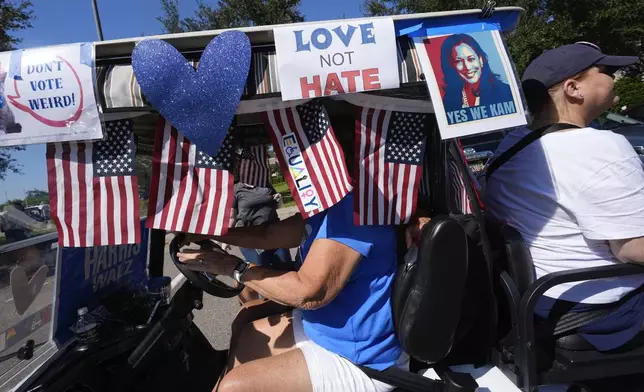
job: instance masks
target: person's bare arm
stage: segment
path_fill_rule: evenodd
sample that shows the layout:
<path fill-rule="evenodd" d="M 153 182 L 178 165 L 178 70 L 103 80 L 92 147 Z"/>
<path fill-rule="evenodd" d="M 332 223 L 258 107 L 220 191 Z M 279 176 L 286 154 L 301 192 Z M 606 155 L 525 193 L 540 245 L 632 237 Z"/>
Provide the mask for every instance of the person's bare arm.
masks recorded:
<path fill-rule="evenodd" d="M 305 222 L 299 214 L 293 216 L 284 220 L 253 226 L 229 228 L 227 233 L 223 236 L 187 235 L 184 243 L 191 242 L 197 242 L 209 239 L 240 247 L 256 249 L 263 249 L 294 248 L 300 245 L 302 237 L 304 232 Z"/>
<path fill-rule="evenodd" d="M 613 240 L 609 241 L 612 253 L 622 262 L 639 263 L 644 263 L 644 237 L 622 240 Z"/>
<path fill-rule="evenodd" d="M 283 305 L 304 309 L 317 309 L 324 306 L 333 300 L 344 287 L 361 258 L 361 254 L 349 247 L 336 241 L 325 239 L 318 239 L 313 242 L 305 262 L 299 271 L 288 272 L 253 266 L 244 274 L 243 279 L 244 284 L 269 299 Z M 187 250 L 179 255 L 179 259 L 190 269 L 209 272 L 214 274 L 232 276 L 235 267 L 239 261 L 237 257 L 214 252 Z M 198 261 L 203 259 L 204 263 Z"/>
<path fill-rule="evenodd" d="M 317 239 L 312 245 L 305 261 L 299 271 L 286 273 L 259 267 L 251 267 L 243 277 L 244 284 L 267 298 L 282 304 L 308 310 L 317 309 L 331 302 L 341 291 L 361 259 L 361 254 L 349 247 L 336 241 L 325 239 Z"/>

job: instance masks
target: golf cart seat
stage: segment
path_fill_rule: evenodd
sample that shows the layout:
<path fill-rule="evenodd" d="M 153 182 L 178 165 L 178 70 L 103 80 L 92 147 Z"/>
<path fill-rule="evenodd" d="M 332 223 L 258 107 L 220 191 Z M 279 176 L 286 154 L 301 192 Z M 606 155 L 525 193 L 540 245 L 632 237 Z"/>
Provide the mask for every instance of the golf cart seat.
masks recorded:
<path fill-rule="evenodd" d="M 533 315 L 538 300 L 548 289 L 565 282 L 572 282 L 638 274 L 644 273 L 644 267 L 632 264 L 620 264 L 604 267 L 580 269 L 553 273 L 536 280 L 532 258 L 529 249 L 518 231 L 509 225 L 497 225 L 493 238 L 495 248 L 501 252 L 502 257 L 496 259 L 500 270 L 500 283 L 507 299 L 509 316 L 511 327 L 509 334 L 500 342 L 500 362 L 496 365 L 509 370 L 516 375 L 516 384 L 526 391 L 534 391 L 539 385 L 577 382 L 602 378 L 643 373 L 644 365 L 644 336 L 639 336 L 619 349 L 611 352 L 599 352 L 576 332 L 577 328 L 590 322 L 591 318 L 585 317 L 586 321 L 577 322 L 573 327 L 562 327 L 562 321 L 570 314 L 565 314 L 560 320 L 556 320 L 556 326 L 546 326 L 545 320 L 540 320 Z"/>
<path fill-rule="evenodd" d="M 442 380 L 430 380 L 413 372 L 431 367 L 447 358 L 456 342 L 459 334 L 463 306 L 466 295 L 468 271 L 468 240 L 463 227 L 456 219 L 449 217 L 435 217 L 423 229 L 416 259 L 400 263 L 394 286 L 392 297 L 392 304 L 396 333 L 403 349 L 411 358 L 410 372 L 390 368 L 380 372 L 361 367 L 370 377 L 400 387 L 395 391 L 474 391 L 478 385 L 469 374 L 451 372 L 446 368 L 434 367 Z"/>

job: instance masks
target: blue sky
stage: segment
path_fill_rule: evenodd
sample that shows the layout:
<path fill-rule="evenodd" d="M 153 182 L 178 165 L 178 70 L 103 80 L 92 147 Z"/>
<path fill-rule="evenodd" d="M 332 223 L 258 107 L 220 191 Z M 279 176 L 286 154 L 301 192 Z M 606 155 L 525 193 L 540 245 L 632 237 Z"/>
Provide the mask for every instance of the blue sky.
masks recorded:
<path fill-rule="evenodd" d="M 90 0 L 32 0 L 36 17 L 32 29 L 26 30 L 17 35 L 24 40 L 19 47 L 23 49 L 43 46 L 78 42 L 97 41 L 97 36 Z M 162 33 L 160 24 L 155 18 L 161 14 L 160 0 L 97 0 L 101 16 L 104 38 L 107 40 L 158 34 Z M 22 198 L 26 190 L 35 189 L 47 189 L 44 145 L 27 146 L 27 150 L 14 154 L 23 166 L 21 175 L 9 173 L 4 181 L 0 181 L 0 203 L 7 199 Z M 362 0 L 302 0 L 300 9 L 307 20 L 324 20 L 357 17 L 362 15 Z M 197 6 L 197 0 L 180 0 L 180 10 L 183 17 L 192 15 Z M 216 0 L 205 0 L 206 3 L 214 4 Z"/>

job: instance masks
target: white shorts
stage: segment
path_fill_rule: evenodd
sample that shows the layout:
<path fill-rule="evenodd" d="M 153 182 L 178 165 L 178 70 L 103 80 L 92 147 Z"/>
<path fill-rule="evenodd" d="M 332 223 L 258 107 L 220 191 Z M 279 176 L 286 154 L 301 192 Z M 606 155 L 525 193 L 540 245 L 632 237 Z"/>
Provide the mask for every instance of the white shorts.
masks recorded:
<path fill-rule="evenodd" d="M 310 340 L 305 334 L 302 323 L 302 313 L 298 310 L 293 310 L 293 326 L 296 345 L 303 353 L 306 361 L 313 389 L 313 392 L 389 392 L 395 389 L 391 385 L 369 378 L 365 373 L 348 360 L 336 354 L 329 351 Z M 403 353 L 398 362 L 397 366 L 405 371 L 409 369 L 409 356 Z"/>

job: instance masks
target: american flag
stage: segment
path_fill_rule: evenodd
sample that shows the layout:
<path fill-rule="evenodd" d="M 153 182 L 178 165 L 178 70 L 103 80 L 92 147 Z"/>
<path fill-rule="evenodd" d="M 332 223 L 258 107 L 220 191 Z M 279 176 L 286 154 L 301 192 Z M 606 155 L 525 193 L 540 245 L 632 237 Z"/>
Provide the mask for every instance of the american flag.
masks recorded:
<path fill-rule="evenodd" d="M 300 212 L 303 216 L 310 217 L 327 209 L 342 200 L 352 190 L 351 179 L 348 174 L 343 152 L 333 132 L 327 111 L 319 101 L 311 101 L 299 106 L 272 110 L 262 114 L 282 169 Z"/>
<path fill-rule="evenodd" d="M 213 158 L 199 149 L 186 138 L 168 122 L 160 118 L 157 127 L 153 159 L 151 192 L 148 210 L 147 228 L 211 235 L 224 235 L 228 228 L 232 204 L 234 180 L 232 170 L 234 159 L 234 144 L 231 132 L 225 139 L 217 156 Z"/>
<path fill-rule="evenodd" d="M 477 190 L 476 180 L 469 167 L 465 162 L 467 162 L 460 140 L 457 140 L 454 146 L 450 148 L 449 161 L 448 165 L 451 211 L 464 214 L 471 214 L 474 212 L 472 203 L 468 195 L 465 184 L 465 178 L 456 161 L 457 159 L 461 159 L 467 169 L 467 180 L 471 181 L 475 195 L 480 207 L 484 207 Z"/>
<path fill-rule="evenodd" d="M 425 152 L 425 127 L 427 120 L 426 114 L 373 109 L 359 108 L 356 121 L 356 157 L 355 174 L 358 197 L 354 197 L 354 222 L 358 225 L 382 225 L 406 223 L 416 210 L 418 190 L 421 177 L 421 169 Z"/>
<path fill-rule="evenodd" d="M 425 197 L 427 199 L 431 197 L 431 192 L 432 186 L 431 182 L 432 178 L 431 168 L 432 166 L 426 161 L 429 159 L 428 155 L 431 149 L 426 149 L 425 160 L 422 166 L 422 170 L 420 186 L 419 193 L 421 197 Z"/>
<path fill-rule="evenodd" d="M 135 145 L 133 137 L 131 119 L 105 123 L 105 140 L 94 142 L 82 142 L 52 143 L 47 145 L 47 166 L 51 211 L 59 233 L 59 245 L 65 247 L 84 247 L 129 244 L 138 243 L 141 239 L 139 209 L 138 182 L 135 173 Z"/>
<path fill-rule="evenodd" d="M 238 169 L 238 180 L 243 183 L 260 187 L 268 187 L 270 170 L 269 172 L 268 157 L 264 145 L 258 145 L 245 148 L 242 149 Z"/>
<path fill-rule="evenodd" d="M 464 178 L 455 161 L 450 159 L 448 171 L 449 172 L 450 194 L 449 192 L 451 206 L 450 210 L 454 212 L 465 214 L 471 214 L 472 210 L 465 186 Z"/>

